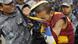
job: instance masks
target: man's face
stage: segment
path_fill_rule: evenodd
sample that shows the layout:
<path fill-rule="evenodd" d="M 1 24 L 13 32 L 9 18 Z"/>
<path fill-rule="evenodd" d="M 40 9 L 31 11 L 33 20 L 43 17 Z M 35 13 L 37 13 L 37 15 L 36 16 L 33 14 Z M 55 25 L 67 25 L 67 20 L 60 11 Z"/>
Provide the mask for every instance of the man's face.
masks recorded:
<path fill-rule="evenodd" d="M 3 12 L 6 13 L 11 13 L 15 11 L 15 7 L 14 3 L 10 3 L 12 4 L 3 4 Z"/>
<path fill-rule="evenodd" d="M 23 9 L 23 14 L 26 16 L 28 16 L 30 12 L 30 8 L 26 7 Z"/>
<path fill-rule="evenodd" d="M 37 14 L 37 17 L 44 19 L 44 21 L 46 21 L 50 20 L 50 14 L 46 14 L 48 13 L 44 10 L 40 12 Z"/>
<path fill-rule="evenodd" d="M 62 10 L 64 14 L 69 14 L 71 11 L 71 7 L 62 7 Z"/>

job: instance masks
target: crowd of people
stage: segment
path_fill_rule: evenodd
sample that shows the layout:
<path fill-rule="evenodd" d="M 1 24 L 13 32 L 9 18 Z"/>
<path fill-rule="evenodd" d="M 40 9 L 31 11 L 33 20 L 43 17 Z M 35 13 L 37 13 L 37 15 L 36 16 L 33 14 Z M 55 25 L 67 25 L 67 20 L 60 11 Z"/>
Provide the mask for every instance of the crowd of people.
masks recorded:
<path fill-rule="evenodd" d="M 5 44 L 78 44 L 78 1 L 76 0 L 74 1 L 72 0 L 72 3 L 64 2 L 61 1 L 63 0 L 0 0 L 0 35 L 2 35 L 3 36 L 5 40 Z"/>

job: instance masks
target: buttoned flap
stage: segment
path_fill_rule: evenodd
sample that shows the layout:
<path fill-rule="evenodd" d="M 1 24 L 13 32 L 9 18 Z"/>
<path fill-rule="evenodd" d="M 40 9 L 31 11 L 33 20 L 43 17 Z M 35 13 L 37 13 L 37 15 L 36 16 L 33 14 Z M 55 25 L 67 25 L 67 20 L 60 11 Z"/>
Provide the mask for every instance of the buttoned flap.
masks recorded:
<path fill-rule="evenodd" d="M 3 36 L 8 40 L 12 39 L 13 37 L 14 39 L 15 34 L 18 30 L 17 31 L 18 28 L 16 24 L 12 19 L 12 21 L 8 20 L 10 21 L 7 21 L 1 25 L 2 27 Z"/>
<path fill-rule="evenodd" d="M 20 25 L 22 24 L 23 26 L 27 26 L 27 25 L 22 15 L 21 14 L 17 14 L 16 18 L 15 19 L 17 24 Z"/>
<path fill-rule="evenodd" d="M 58 39 L 58 43 L 68 43 L 69 39 L 68 41 L 68 36 L 59 36 Z"/>
<path fill-rule="evenodd" d="M 17 17 L 16 19 L 16 23 L 19 24 L 20 24 L 24 21 L 23 20 L 21 17 Z"/>

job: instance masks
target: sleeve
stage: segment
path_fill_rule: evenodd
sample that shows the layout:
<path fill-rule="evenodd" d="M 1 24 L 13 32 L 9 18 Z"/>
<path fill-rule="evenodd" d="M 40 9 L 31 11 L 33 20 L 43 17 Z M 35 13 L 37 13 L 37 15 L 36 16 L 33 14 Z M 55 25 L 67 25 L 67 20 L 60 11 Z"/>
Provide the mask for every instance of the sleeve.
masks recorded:
<path fill-rule="evenodd" d="M 71 22 L 70 21 L 67 27 L 67 32 L 69 40 L 69 44 L 74 44 L 74 37 L 75 39 L 74 34 L 74 29 Z"/>

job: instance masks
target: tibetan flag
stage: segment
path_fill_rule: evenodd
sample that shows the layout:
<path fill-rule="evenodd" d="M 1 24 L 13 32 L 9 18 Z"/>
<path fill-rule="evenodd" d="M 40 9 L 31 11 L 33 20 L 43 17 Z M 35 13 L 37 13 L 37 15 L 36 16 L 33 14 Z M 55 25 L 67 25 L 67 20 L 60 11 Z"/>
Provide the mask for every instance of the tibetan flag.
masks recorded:
<path fill-rule="evenodd" d="M 56 44 L 56 43 L 52 34 L 51 29 L 49 26 L 46 28 L 45 29 L 45 33 L 44 34 L 46 37 L 46 42 L 49 44 Z"/>

